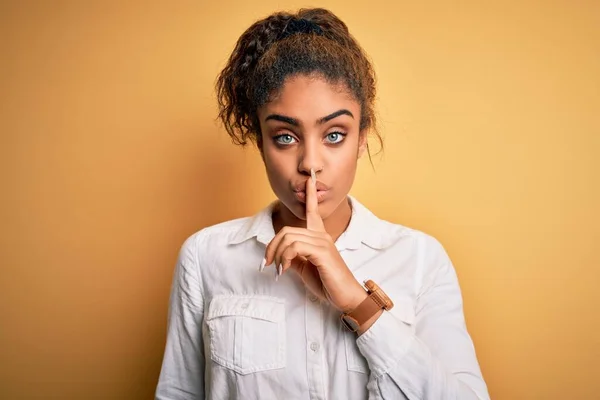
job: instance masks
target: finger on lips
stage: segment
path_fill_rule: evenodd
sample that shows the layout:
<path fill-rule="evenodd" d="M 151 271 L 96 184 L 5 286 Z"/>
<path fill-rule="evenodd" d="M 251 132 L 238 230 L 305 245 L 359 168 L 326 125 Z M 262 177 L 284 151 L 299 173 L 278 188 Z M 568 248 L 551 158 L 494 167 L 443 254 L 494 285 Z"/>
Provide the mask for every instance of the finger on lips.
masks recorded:
<path fill-rule="evenodd" d="M 306 200 L 305 207 L 307 228 L 283 227 L 267 246 L 264 257 L 258 270 L 262 272 L 267 265 L 275 264 L 275 279 L 277 280 L 284 270 L 290 267 L 294 258 L 299 257 L 306 258 L 310 257 L 310 253 L 323 245 L 321 241 L 326 240 L 326 233 L 323 222 L 319 214 L 316 184 L 316 174 L 311 167 L 311 178 L 306 180 Z M 312 250 L 309 246 L 313 246 Z"/>
<path fill-rule="evenodd" d="M 306 213 L 307 229 L 315 231 L 324 231 L 324 225 L 322 220 L 319 214 L 318 203 L 317 191 L 316 186 L 316 175 L 313 169 L 311 167 L 311 178 L 306 180 Z"/>

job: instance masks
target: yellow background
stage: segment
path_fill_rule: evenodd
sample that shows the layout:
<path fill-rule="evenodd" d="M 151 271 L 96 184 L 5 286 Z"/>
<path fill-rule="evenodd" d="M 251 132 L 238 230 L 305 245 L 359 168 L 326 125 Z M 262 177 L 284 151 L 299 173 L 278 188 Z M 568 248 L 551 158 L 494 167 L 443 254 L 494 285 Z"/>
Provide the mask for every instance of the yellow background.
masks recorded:
<path fill-rule="evenodd" d="M 251 22 L 275 10 L 311 5 L 293 1 L 147 1 L 2 1 L 0 7 L 0 268 L 0 399 L 151 399 L 162 360 L 169 286 L 176 255 L 184 239 L 198 229 L 223 220 L 253 214 L 273 198 L 256 150 L 235 148 L 217 124 L 213 82 L 238 37 Z M 600 394 L 600 253 L 597 247 L 600 237 L 600 1 L 433 2 L 321 1 L 345 20 L 374 61 L 379 76 L 379 115 L 387 146 L 383 156 L 375 159 L 375 172 L 364 159 L 352 193 L 383 218 L 426 231 L 439 238 L 456 264 L 464 295 L 466 318 L 493 399 L 597 399 Z"/>

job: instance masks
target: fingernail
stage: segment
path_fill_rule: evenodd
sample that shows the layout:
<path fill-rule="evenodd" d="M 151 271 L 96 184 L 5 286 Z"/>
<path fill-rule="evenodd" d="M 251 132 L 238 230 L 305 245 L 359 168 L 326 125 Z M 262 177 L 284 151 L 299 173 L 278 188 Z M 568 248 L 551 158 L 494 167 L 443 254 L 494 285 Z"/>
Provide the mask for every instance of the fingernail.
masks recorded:
<path fill-rule="evenodd" d="M 261 263 L 259 268 L 259 272 L 263 272 L 264 269 L 266 265 L 266 258 L 263 258 L 262 262 Z"/>
<path fill-rule="evenodd" d="M 316 175 L 313 168 L 311 168 L 311 178 L 313 183 L 316 184 Z"/>

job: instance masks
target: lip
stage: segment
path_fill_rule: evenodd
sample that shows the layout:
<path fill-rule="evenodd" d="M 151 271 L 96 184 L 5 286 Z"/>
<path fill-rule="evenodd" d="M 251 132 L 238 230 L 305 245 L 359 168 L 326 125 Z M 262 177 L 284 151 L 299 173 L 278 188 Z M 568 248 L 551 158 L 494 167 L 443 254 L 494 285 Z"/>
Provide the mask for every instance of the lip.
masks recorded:
<path fill-rule="evenodd" d="M 308 180 L 307 179 L 300 182 L 298 183 L 293 186 L 293 191 L 296 192 L 304 192 L 306 188 L 306 185 Z M 330 190 L 330 187 L 329 187 L 320 181 L 317 181 L 316 184 L 317 191 L 325 191 Z"/>
<path fill-rule="evenodd" d="M 317 190 L 317 199 L 318 203 L 321 203 L 326 200 L 327 196 L 328 196 L 329 190 Z M 306 203 L 306 195 L 305 191 L 294 191 L 294 194 L 297 200 L 302 203 Z"/>

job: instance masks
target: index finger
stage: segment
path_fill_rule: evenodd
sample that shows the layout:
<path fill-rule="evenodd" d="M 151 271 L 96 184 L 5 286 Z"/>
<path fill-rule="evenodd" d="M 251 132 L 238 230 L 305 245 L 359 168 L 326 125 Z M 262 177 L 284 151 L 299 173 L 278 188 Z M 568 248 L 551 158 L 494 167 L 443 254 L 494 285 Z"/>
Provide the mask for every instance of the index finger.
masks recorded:
<path fill-rule="evenodd" d="M 306 185 L 306 213 L 307 229 L 315 231 L 325 231 L 324 225 L 321 217 L 319 213 L 317 192 L 316 185 L 316 175 L 313 169 L 311 167 L 311 178 L 307 180 Z"/>

